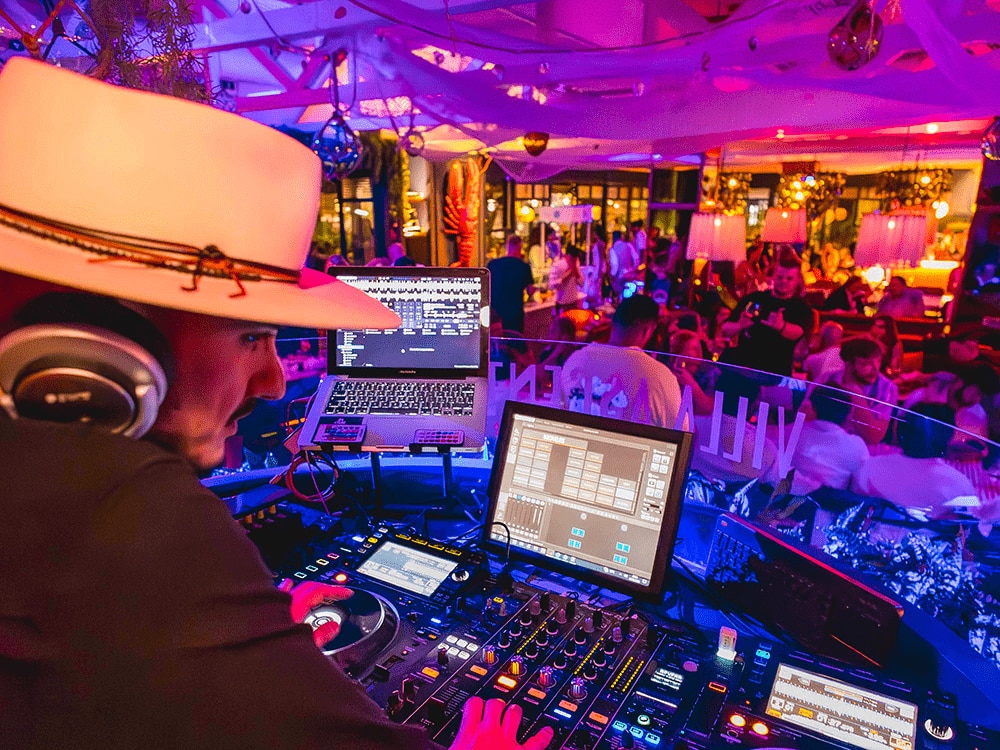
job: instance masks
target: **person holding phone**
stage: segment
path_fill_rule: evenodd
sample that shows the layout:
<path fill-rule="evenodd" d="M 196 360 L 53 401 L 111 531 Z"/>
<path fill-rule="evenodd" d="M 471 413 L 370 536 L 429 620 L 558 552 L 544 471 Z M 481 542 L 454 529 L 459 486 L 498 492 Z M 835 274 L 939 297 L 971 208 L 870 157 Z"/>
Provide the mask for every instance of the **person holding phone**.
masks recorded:
<path fill-rule="evenodd" d="M 795 344 L 813 328 L 814 313 L 803 297 L 804 289 L 800 258 L 790 245 L 779 246 L 771 272 L 771 288 L 766 291 L 748 294 L 738 304 L 722 327 L 723 336 L 738 337 L 736 346 L 726 350 L 720 359 L 725 362 L 781 375 L 792 375 Z"/>

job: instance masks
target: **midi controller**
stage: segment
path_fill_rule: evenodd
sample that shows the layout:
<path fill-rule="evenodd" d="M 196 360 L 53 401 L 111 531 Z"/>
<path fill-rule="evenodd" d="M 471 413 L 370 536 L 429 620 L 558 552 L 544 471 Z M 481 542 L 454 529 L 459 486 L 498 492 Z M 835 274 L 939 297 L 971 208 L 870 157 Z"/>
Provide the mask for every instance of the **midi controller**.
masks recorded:
<path fill-rule="evenodd" d="M 1000 748 L 1000 732 L 958 721 L 953 697 L 879 673 L 824 659 L 772 639 L 729 632 L 707 633 L 658 613 L 656 607 L 627 600 L 603 607 L 567 592 L 518 581 L 476 553 L 378 524 L 360 534 L 306 533 L 308 554 L 276 573 L 300 584 L 321 583 L 335 587 L 336 596 L 316 606 L 305 621 L 316 627 L 333 618 L 342 625 L 336 637 L 321 647 L 397 722 L 423 726 L 434 741 L 446 747 L 456 735 L 464 702 L 471 696 L 516 702 L 523 710 L 520 740 L 549 725 L 556 732 L 550 749 L 593 750 L 644 748 L 651 750 L 718 750 L 722 748 L 919 750 Z M 320 514 L 283 503 L 267 515 L 299 519 L 296 527 L 320 529 L 331 524 Z"/>

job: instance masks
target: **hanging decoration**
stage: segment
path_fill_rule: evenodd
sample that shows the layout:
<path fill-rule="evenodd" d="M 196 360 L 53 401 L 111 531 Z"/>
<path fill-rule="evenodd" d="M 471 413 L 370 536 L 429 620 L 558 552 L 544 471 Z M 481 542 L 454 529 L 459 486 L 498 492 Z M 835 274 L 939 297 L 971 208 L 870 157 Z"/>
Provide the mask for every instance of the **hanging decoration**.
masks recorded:
<path fill-rule="evenodd" d="M 807 217 L 810 222 L 815 220 L 829 209 L 836 207 L 846 182 L 844 173 L 817 173 L 805 173 L 785 174 L 781 176 L 776 195 L 777 207 L 795 210 L 805 209 Z"/>
<path fill-rule="evenodd" d="M 931 206 L 934 202 L 939 202 L 943 194 L 951 189 L 952 181 L 952 171 L 944 169 L 917 168 L 906 170 L 896 170 L 880 173 L 876 179 L 876 189 L 883 202 L 883 211 L 894 211 L 900 208 L 910 207 Z"/>
<path fill-rule="evenodd" d="M 310 146 L 321 160 L 324 173 L 328 180 L 339 180 L 350 174 L 358 167 L 363 155 L 363 147 L 357 133 L 351 129 L 340 112 L 335 110 L 330 118 L 317 133 Z"/>
<path fill-rule="evenodd" d="M 349 126 L 341 112 L 339 93 L 339 82 L 336 70 L 339 65 L 347 59 L 346 49 L 338 49 L 333 58 L 334 71 L 330 83 L 330 89 L 333 96 L 333 111 L 331 116 L 316 134 L 311 144 L 311 148 L 321 160 L 324 173 L 327 179 L 333 181 L 342 179 L 351 173 L 360 165 L 364 152 L 363 142 L 358 133 Z"/>
<path fill-rule="evenodd" d="M 986 159 L 994 161 L 1000 160 L 1000 117 L 995 117 L 990 125 L 984 133 L 981 141 L 982 153 Z"/>
<path fill-rule="evenodd" d="M 852 71 L 859 69 L 876 56 L 881 42 L 883 31 L 883 20 L 874 10 L 873 5 L 874 0 L 858 0 L 839 23 L 830 31 L 828 38 L 828 52 L 832 61 L 842 69 Z"/>
<path fill-rule="evenodd" d="M 546 150 L 549 138 L 548 133 L 534 131 L 525 134 L 523 138 L 523 146 L 530 155 L 536 157 L 540 155 Z"/>
<path fill-rule="evenodd" d="M 400 145 L 407 154 L 412 157 L 417 157 L 423 154 L 425 146 L 425 139 L 421 133 L 410 129 L 407 133 L 400 138 Z"/>

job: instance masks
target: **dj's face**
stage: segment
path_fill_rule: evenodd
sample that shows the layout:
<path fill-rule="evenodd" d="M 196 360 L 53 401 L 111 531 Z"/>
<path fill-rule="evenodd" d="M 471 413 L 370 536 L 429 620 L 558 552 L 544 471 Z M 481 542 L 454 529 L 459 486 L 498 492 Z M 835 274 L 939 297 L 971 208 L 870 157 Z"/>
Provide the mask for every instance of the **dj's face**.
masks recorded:
<path fill-rule="evenodd" d="M 224 441 L 236 433 L 238 420 L 252 412 L 257 398 L 276 399 L 283 395 L 285 388 L 284 374 L 275 347 L 276 328 L 254 323 L 165 310 L 143 310 L 168 339 L 176 361 L 176 375 L 149 436 L 158 443 L 185 457 L 198 469 L 203 471 L 219 466 L 224 458 Z"/>

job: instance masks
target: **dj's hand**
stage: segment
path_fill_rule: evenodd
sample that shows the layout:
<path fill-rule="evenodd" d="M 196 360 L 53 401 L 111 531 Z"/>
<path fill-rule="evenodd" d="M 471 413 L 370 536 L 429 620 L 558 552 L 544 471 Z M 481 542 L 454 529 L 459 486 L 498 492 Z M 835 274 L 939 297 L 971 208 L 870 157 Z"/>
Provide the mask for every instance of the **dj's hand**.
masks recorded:
<path fill-rule="evenodd" d="M 502 699 L 491 699 L 485 702 L 479 697 L 472 697 L 464 704 L 462 720 L 459 731 L 449 750 L 544 750 L 553 739 L 554 731 L 549 727 L 545 727 L 521 744 L 516 739 L 522 716 L 522 708 L 516 704 L 506 705 Z"/>
<path fill-rule="evenodd" d="M 324 604 L 328 604 L 349 599 L 355 593 L 350 588 L 335 586 L 317 582 L 307 581 L 289 589 L 285 586 L 281 587 L 290 593 L 292 600 L 290 609 L 293 620 L 298 623 L 303 623 L 312 610 Z M 339 634 L 340 624 L 335 621 L 331 620 L 313 629 L 313 640 L 319 648 L 331 641 Z"/>

